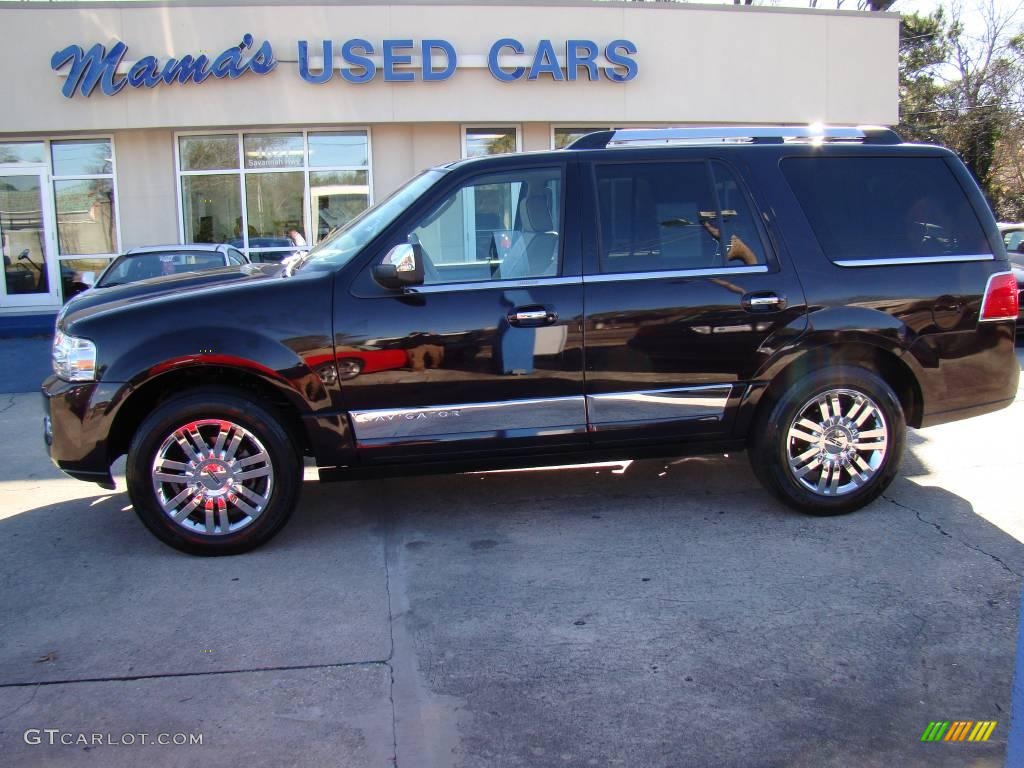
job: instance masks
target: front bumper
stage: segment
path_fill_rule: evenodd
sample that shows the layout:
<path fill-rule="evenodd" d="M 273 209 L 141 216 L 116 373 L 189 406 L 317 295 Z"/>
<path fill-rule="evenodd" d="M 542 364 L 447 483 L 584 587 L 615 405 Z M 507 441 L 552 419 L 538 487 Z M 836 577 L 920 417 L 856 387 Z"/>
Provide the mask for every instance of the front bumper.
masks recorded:
<path fill-rule="evenodd" d="M 51 376 L 43 382 L 42 389 L 44 411 L 43 436 L 51 459 L 59 469 L 74 478 L 99 484 L 102 488 L 111 489 L 115 487 L 109 468 L 110 464 L 107 446 L 108 437 L 113 418 L 111 405 L 118 386 L 96 382 L 78 383 L 64 381 L 55 376 Z"/>

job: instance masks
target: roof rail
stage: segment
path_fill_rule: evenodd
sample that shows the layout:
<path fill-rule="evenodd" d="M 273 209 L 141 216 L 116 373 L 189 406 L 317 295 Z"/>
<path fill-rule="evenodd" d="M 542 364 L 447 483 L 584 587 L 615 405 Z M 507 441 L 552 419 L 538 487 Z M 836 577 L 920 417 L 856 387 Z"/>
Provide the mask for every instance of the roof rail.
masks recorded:
<path fill-rule="evenodd" d="M 815 125 L 811 126 L 735 126 L 605 130 L 585 135 L 568 145 L 565 149 L 597 149 L 622 147 L 695 145 L 721 143 L 732 144 L 830 143 L 842 142 L 872 144 L 899 144 L 903 141 L 896 132 L 888 128 L 873 126 L 844 127 Z"/>

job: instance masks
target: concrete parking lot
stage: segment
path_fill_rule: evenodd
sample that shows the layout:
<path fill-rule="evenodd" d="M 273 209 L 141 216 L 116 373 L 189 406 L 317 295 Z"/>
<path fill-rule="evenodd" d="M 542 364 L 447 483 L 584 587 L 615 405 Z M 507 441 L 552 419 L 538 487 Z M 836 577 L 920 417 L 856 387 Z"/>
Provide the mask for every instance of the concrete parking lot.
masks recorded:
<path fill-rule="evenodd" d="M 207 560 L 179 554 L 156 541 L 134 517 L 120 477 L 115 493 L 65 478 L 49 464 L 42 445 L 37 394 L 0 394 L 0 762 L 6 765 L 487 766 L 1001 766 L 1006 749 L 1024 542 L 1020 479 L 1024 471 L 1024 400 L 997 414 L 912 433 L 901 474 L 883 498 L 854 516 L 818 520 L 791 512 L 762 492 L 742 455 L 539 471 L 428 477 L 306 487 L 298 512 L 281 536 L 255 553 Z M 919 737 L 932 720 L 994 720 L 999 722 L 987 743 L 921 743 Z M 142 745 L 140 735 L 202 735 L 202 745 Z"/>

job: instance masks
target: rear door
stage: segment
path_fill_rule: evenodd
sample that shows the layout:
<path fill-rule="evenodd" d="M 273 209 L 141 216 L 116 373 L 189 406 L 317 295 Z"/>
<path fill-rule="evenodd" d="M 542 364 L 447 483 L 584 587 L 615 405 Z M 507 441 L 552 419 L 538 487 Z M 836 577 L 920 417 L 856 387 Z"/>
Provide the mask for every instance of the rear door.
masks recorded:
<path fill-rule="evenodd" d="M 578 206 L 566 203 L 578 199 L 571 161 L 548 161 L 472 165 L 452 172 L 379 251 L 351 285 L 336 290 L 335 352 L 342 378 L 342 390 L 362 459 L 369 462 L 436 459 L 586 445 L 586 423 L 582 376 L 582 281 L 580 267 Z M 384 289 L 373 280 L 371 271 L 394 245 L 408 241 L 419 243 L 425 263 L 425 284 L 403 293 Z"/>
<path fill-rule="evenodd" d="M 596 213 L 585 246 L 584 300 L 586 309 L 586 394 L 592 439 L 597 443 L 643 440 L 662 441 L 688 437 L 723 435 L 730 431 L 733 412 L 755 371 L 782 339 L 799 334 L 805 326 L 806 309 L 801 286 L 791 267 L 779 261 L 736 166 L 717 159 L 649 155 L 643 159 L 596 161 L 588 167 Z"/>

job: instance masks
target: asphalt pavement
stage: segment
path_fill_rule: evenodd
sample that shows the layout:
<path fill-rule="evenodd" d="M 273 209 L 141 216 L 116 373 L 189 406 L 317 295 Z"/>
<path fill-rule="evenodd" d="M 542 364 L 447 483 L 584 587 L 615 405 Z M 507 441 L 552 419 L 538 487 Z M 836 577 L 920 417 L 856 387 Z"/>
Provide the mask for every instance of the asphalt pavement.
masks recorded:
<path fill-rule="evenodd" d="M 4 765 L 489 766 L 967 766 L 1000 767 L 1006 749 L 1024 548 L 1018 479 L 1023 471 L 1024 399 L 996 414 L 912 433 L 901 474 L 882 499 L 854 515 L 817 520 L 785 509 L 757 486 L 744 454 L 538 471 L 456 475 L 305 486 L 298 512 L 279 538 L 250 555 L 212 559 L 189 557 L 161 545 L 136 521 L 120 478 L 114 493 L 64 477 L 45 459 L 38 394 L 0 395 L 0 752 Z M 997 720 L 988 743 L 920 742 L 931 720 Z M 202 744 L 152 745 L 161 736 L 202 737 Z"/>

